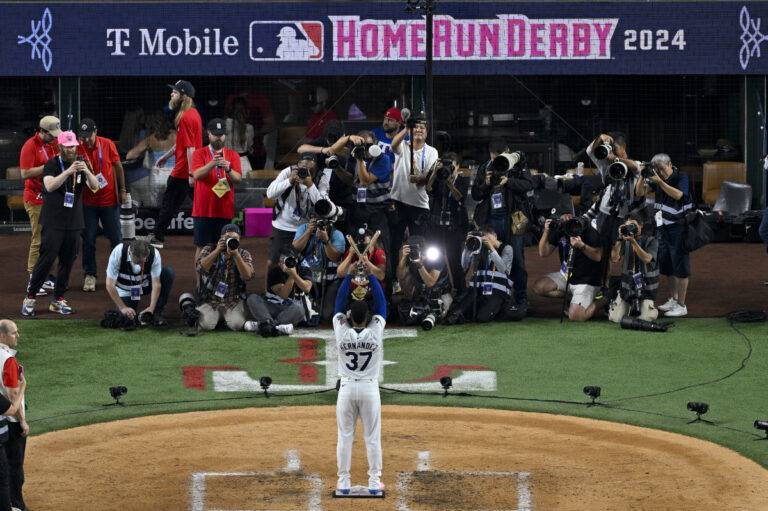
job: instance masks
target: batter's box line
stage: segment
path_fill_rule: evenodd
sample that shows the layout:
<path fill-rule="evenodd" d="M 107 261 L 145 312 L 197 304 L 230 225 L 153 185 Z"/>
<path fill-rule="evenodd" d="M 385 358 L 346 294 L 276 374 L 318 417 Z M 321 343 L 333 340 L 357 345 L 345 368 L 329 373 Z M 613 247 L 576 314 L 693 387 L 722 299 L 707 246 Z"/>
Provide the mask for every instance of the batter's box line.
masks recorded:
<path fill-rule="evenodd" d="M 206 479 L 212 477 L 247 477 L 266 476 L 275 477 L 289 475 L 297 476 L 297 472 L 293 470 L 282 470 L 280 471 L 236 472 L 197 472 L 192 474 L 191 492 L 191 511 L 278 511 L 280 510 L 258 509 L 237 510 L 232 509 L 207 508 L 205 504 L 206 492 Z M 319 474 L 308 474 L 299 478 L 310 482 L 311 488 L 308 494 L 307 507 L 307 511 L 322 511 L 321 500 L 323 488 L 323 483 Z"/>
<path fill-rule="evenodd" d="M 530 484 L 530 472 L 479 471 L 448 471 L 432 470 L 431 473 L 449 475 L 459 475 L 469 477 L 503 477 L 516 478 L 517 482 L 517 507 L 514 509 L 487 509 L 489 510 L 475 509 L 471 511 L 533 511 Z M 399 495 L 396 506 L 396 511 L 418 511 L 409 507 L 408 503 L 408 499 L 411 483 L 415 474 L 424 474 L 425 470 L 419 470 L 415 472 L 399 472 L 397 475 L 397 487 Z"/>

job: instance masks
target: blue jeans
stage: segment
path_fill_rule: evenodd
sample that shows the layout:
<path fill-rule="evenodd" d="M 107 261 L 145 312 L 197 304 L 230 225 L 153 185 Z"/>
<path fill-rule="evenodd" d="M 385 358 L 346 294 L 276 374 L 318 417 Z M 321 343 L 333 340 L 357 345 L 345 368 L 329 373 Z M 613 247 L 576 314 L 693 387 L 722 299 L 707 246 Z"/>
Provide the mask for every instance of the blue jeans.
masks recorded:
<path fill-rule="evenodd" d="M 111 248 L 113 248 L 121 242 L 122 238 L 118 206 L 106 207 L 83 206 L 85 227 L 82 234 L 83 240 L 83 265 L 84 275 L 97 276 L 96 260 L 95 256 L 96 248 L 96 239 L 98 226 L 100 220 L 102 226 L 104 235 L 110 240 Z"/>
<path fill-rule="evenodd" d="M 161 288 L 157 303 L 156 302 L 155 314 L 158 315 L 162 314 L 169 298 L 175 277 L 175 271 L 170 267 L 162 267 L 160 278 L 160 284 Z M 139 307 L 140 300 L 132 300 L 130 296 L 125 297 L 121 297 L 121 299 L 127 306 L 133 308 L 138 314 L 141 310 Z M 150 283 L 148 293 L 142 296 L 146 296 L 151 301 L 151 296 L 152 284 L 150 279 Z M 149 302 L 147 302 L 147 306 L 149 306 Z"/>
<path fill-rule="evenodd" d="M 763 217 L 761 223 L 759 227 L 759 235 L 761 239 L 762 239 L 764 243 L 768 244 L 768 206 L 763 213 Z"/>

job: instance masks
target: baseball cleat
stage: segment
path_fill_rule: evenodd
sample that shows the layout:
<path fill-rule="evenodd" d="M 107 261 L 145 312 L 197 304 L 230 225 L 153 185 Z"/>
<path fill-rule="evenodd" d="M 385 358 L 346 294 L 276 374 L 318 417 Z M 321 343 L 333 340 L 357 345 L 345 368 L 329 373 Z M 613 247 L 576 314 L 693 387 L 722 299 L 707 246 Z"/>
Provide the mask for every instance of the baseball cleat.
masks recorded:
<path fill-rule="evenodd" d="M 381 494 L 384 490 L 384 484 L 380 482 L 379 481 L 378 485 L 369 485 L 369 489 L 368 490 L 369 494 L 373 495 L 377 495 Z"/>

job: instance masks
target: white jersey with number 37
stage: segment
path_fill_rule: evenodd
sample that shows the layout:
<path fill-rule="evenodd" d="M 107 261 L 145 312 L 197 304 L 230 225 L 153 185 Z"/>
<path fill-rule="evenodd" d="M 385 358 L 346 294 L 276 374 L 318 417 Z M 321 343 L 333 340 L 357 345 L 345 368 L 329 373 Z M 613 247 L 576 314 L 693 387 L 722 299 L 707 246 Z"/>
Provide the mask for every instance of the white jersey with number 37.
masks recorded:
<path fill-rule="evenodd" d="M 374 315 L 368 326 L 359 332 L 348 324 L 346 316 L 338 312 L 333 319 L 333 323 L 338 354 L 338 376 L 356 379 L 377 379 L 383 359 L 383 333 L 386 322 L 384 318 L 378 315 Z"/>

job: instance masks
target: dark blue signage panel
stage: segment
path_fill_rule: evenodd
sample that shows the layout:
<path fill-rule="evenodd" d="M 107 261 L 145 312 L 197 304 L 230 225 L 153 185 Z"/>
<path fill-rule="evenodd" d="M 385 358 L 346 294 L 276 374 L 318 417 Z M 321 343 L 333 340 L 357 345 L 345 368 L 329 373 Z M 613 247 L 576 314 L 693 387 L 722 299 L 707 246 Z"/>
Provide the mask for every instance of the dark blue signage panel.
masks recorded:
<path fill-rule="evenodd" d="M 123 3 L 33 4 L 1 3 L 3 25 L 0 48 L 0 76 L 56 75 L 295 75 L 422 74 L 426 43 L 426 24 L 423 15 L 405 12 L 405 3 L 358 2 L 330 3 Z M 687 3 L 655 2 L 599 3 L 484 3 L 440 1 L 433 21 L 435 74 L 768 74 L 768 57 L 762 57 L 763 44 L 768 48 L 761 21 L 768 20 L 768 2 Z"/>

